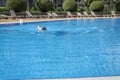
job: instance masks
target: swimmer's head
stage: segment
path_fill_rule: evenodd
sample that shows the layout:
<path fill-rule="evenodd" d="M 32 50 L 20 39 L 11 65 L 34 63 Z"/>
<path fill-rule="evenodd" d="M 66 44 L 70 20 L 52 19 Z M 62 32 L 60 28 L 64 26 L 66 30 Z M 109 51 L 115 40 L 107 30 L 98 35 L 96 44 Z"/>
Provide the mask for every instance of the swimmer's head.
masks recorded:
<path fill-rule="evenodd" d="M 47 30 L 46 27 L 42 27 L 41 31 L 42 30 Z"/>
<path fill-rule="evenodd" d="M 40 27 L 38 24 L 38 29 L 39 31 L 43 31 L 47 30 L 46 27 Z"/>

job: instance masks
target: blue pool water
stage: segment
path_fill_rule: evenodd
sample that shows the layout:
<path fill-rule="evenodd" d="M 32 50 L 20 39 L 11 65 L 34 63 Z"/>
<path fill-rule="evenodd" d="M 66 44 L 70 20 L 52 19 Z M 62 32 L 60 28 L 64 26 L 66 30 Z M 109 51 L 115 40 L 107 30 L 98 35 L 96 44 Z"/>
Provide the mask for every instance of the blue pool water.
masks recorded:
<path fill-rule="evenodd" d="M 36 79 L 41 78 L 39 79 L 46 78 L 76 78 L 87 77 L 116 76 L 120 76 L 120 18 L 113 19 L 109 18 L 107 19 L 91 19 L 71 20 L 55 21 L 51 21 L 32 23 L 26 23 L 22 25 L 18 24 L 2 25 L 0 25 L 0 79 Z M 47 27 L 47 31 L 43 32 L 38 32 L 37 27 L 37 25 L 45 26 Z"/>

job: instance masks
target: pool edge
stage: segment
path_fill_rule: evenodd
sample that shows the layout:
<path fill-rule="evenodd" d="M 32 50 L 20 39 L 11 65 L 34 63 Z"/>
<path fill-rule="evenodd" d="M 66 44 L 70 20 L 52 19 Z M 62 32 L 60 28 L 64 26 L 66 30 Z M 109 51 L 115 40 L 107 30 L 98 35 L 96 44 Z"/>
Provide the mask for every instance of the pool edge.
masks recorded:
<path fill-rule="evenodd" d="M 71 20 L 84 19 L 97 19 L 110 18 L 117 19 L 115 18 L 120 18 L 120 17 L 89 17 L 87 18 L 65 18 L 53 19 L 45 19 L 41 20 L 43 19 L 39 20 L 27 21 L 23 21 L 23 23 L 28 23 L 39 22 L 50 21 L 54 21 L 67 20 Z M 0 25 L 13 24 L 20 24 L 20 23 L 19 19 L 18 21 L 12 22 L 0 22 Z M 24 20 L 24 19 L 23 18 L 23 20 Z"/>

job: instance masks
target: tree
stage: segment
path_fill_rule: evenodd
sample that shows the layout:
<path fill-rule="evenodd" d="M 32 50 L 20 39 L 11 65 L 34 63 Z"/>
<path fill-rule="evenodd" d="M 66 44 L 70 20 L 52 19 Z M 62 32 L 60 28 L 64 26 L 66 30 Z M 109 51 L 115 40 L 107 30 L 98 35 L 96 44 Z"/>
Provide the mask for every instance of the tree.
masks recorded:
<path fill-rule="evenodd" d="M 120 12 L 120 2 L 117 2 L 116 5 L 116 11 Z"/>
<path fill-rule="evenodd" d="M 27 10 L 29 11 L 32 7 L 36 5 L 36 0 L 26 0 L 27 6 Z"/>
<path fill-rule="evenodd" d="M 26 9 L 26 1 L 24 0 L 7 0 L 7 1 L 6 5 L 9 10 L 15 10 L 16 12 L 25 11 Z"/>
<path fill-rule="evenodd" d="M 109 12 L 111 10 L 115 10 L 115 8 L 116 2 L 119 0 L 106 0 L 105 3 L 106 7 L 106 11 Z"/>

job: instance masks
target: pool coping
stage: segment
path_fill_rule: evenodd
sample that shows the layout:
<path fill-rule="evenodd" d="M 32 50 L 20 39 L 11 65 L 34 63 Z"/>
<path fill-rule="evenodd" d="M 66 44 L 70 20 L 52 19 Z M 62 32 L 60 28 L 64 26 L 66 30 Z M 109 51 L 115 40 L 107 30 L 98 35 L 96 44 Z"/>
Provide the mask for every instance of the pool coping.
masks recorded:
<path fill-rule="evenodd" d="M 23 24 L 26 23 L 30 23 L 39 22 L 50 21 L 54 21 L 67 20 L 73 20 L 86 19 L 97 19 L 110 18 L 115 19 L 116 18 L 120 18 L 120 17 L 89 17 L 87 18 L 60 18 L 46 19 L 35 20 L 29 21 L 24 21 L 24 18 L 23 20 Z M 20 18 L 18 21 L 12 22 L 0 22 L 0 25 L 3 25 L 8 24 L 6 25 L 11 24 L 20 24 Z"/>
<path fill-rule="evenodd" d="M 109 77 L 98 77 L 86 78 L 66 78 L 64 79 L 65 78 L 59 79 L 22 79 L 25 80 L 120 80 L 120 76 L 111 76 Z"/>

